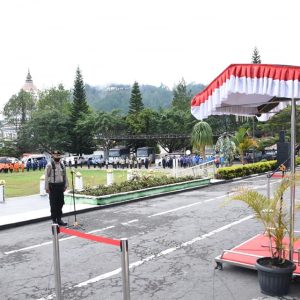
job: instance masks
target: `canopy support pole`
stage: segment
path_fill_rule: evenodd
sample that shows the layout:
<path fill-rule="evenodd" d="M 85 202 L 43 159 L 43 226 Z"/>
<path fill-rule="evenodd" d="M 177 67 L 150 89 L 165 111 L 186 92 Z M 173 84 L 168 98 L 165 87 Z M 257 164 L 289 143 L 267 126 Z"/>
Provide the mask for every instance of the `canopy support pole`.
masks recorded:
<path fill-rule="evenodd" d="M 291 150 L 290 163 L 291 177 L 292 181 L 290 189 L 290 233 L 289 254 L 289 260 L 293 261 L 294 245 L 294 234 L 295 212 L 295 181 L 294 183 L 295 175 L 295 147 L 296 129 L 295 131 L 296 125 L 296 101 L 293 97 L 291 100 Z"/>

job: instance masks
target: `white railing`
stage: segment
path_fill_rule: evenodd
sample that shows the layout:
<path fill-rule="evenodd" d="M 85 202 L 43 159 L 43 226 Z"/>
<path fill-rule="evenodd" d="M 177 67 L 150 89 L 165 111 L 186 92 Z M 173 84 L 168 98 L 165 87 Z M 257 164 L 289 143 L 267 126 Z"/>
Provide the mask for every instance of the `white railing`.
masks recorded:
<path fill-rule="evenodd" d="M 151 169 L 145 170 L 147 169 L 128 169 L 127 179 L 130 180 L 136 177 L 139 177 L 147 175 L 151 175 L 155 176 L 159 173 L 163 173 L 168 176 L 175 177 L 182 177 L 191 176 L 195 178 L 214 178 L 215 170 L 214 160 L 190 167 L 183 168 L 178 166 L 178 161 L 173 160 L 173 168 L 162 168 L 162 167 Z"/>
<path fill-rule="evenodd" d="M 176 177 L 180 177 L 191 176 L 199 178 L 199 177 L 208 178 L 206 177 L 213 178 L 214 176 L 215 170 L 214 161 L 210 161 L 191 167 L 184 168 L 178 167 L 176 167 L 170 170 L 170 175 Z"/>

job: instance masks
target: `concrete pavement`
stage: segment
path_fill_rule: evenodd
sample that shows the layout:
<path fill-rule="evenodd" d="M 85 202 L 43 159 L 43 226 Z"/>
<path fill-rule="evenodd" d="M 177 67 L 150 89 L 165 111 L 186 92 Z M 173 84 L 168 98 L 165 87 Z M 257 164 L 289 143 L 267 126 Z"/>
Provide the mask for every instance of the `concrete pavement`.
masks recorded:
<path fill-rule="evenodd" d="M 48 195 L 38 195 L 23 196 L 21 197 L 7 198 L 4 202 L 0 202 L 0 230 L 3 229 L 31 223 L 45 220 L 50 219 L 50 211 L 49 200 Z M 89 210 L 98 205 L 80 204 L 76 204 L 76 211 L 80 212 Z M 69 204 L 65 204 L 63 208 L 63 213 L 68 215 L 73 214 L 74 210 L 74 206 Z"/>
<path fill-rule="evenodd" d="M 25 196 L 18 197 L 6 198 L 4 202 L 0 202 L 0 230 L 14 227 L 37 222 L 48 220 L 50 220 L 50 210 L 49 199 L 48 194 L 44 195 L 36 194 L 35 195 Z M 99 205 L 85 204 L 76 204 L 76 212 L 81 213 L 93 210 L 99 209 Z M 63 208 L 63 217 L 65 216 L 74 215 L 74 208 L 73 204 L 65 204 Z M 224 180 L 211 179 L 211 184 L 217 184 L 224 183 Z M 243 178 L 237 178 L 233 180 L 240 180 Z M 258 174 L 249 176 L 249 177 L 256 176 Z"/>

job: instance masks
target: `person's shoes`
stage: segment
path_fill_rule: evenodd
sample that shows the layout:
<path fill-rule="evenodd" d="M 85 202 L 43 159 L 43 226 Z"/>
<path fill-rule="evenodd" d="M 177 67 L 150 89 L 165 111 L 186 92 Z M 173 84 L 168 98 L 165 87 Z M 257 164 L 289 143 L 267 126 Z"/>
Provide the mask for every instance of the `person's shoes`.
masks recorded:
<path fill-rule="evenodd" d="M 60 220 L 58 220 L 57 224 L 61 226 L 67 226 L 67 223 L 63 222 L 60 218 Z"/>

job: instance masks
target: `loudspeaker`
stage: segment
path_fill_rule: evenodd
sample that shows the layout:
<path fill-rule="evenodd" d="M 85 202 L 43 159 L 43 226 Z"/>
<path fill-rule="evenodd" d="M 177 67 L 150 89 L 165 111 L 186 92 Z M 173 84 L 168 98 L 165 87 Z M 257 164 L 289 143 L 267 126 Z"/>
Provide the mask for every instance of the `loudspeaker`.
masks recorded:
<path fill-rule="evenodd" d="M 284 131 L 280 131 L 279 134 L 279 143 L 284 143 L 285 141 L 285 132 Z"/>
<path fill-rule="evenodd" d="M 284 164 L 288 170 L 289 167 L 290 169 L 290 143 L 286 142 L 281 142 L 277 143 L 277 164 L 279 165 Z"/>

